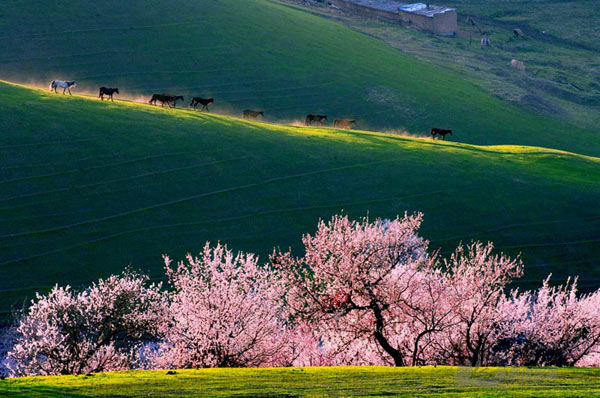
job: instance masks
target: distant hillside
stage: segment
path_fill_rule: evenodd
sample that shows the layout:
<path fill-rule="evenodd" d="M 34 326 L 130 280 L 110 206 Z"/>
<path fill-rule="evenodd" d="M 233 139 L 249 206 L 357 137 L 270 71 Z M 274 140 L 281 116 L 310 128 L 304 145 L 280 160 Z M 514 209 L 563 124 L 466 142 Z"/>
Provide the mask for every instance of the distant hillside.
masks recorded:
<path fill-rule="evenodd" d="M 600 155 L 600 143 L 596 129 L 585 130 L 507 103 L 482 90 L 476 78 L 420 61 L 377 40 L 356 32 L 340 24 L 289 5 L 267 0 L 158 0 L 148 4 L 148 0 L 104 1 L 81 0 L 75 3 L 56 0 L 7 1 L 0 12 L 0 78 L 46 87 L 51 79 L 75 79 L 80 83 L 79 92 L 95 93 L 99 85 L 120 87 L 123 98 L 147 99 L 153 92 L 170 92 L 190 96 L 212 96 L 216 97 L 215 110 L 236 115 L 243 109 L 264 109 L 269 120 L 298 120 L 308 113 L 325 113 L 332 117 L 356 117 L 360 128 L 382 130 L 402 129 L 424 136 L 432 126 L 455 129 L 454 140 L 478 144 L 523 144 L 557 148 L 595 156 Z M 446 63 L 458 62 L 451 53 Z"/>
<path fill-rule="evenodd" d="M 342 23 L 355 30 L 379 39 L 390 46 L 430 64 L 454 71 L 470 79 L 494 96 L 528 111 L 559 121 L 571 123 L 583 128 L 588 128 L 600 135 L 600 56 L 598 43 L 600 8 L 595 6 L 596 0 L 577 0 L 573 1 L 553 0 L 511 0 L 491 2 L 487 0 L 443 0 L 435 3 L 457 8 L 458 14 L 458 31 L 455 37 L 442 37 L 414 29 L 409 25 L 399 25 L 381 22 L 360 13 L 350 13 L 327 7 L 322 3 L 309 3 L 311 12 Z M 524 62 L 525 72 L 509 67 L 512 58 Z M 481 37 L 489 38 L 491 46 L 481 47 Z M 291 4 L 304 5 L 308 3 L 298 0 L 285 0 Z M 515 35 L 514 29 L 520 29 L 521 36 Z"/>
<path fill-rule="evenodd" d="M 299 248 L 301 234 L 314 231 L 317 221 L 344 210 L 351 216 L 390 217 L 412 211 L 425 212 L 422 235 L 445 255 L 461 241 L 489 240 L 513 256 L 522 251 L 526 266 L 525 285 L 537 284 L 551 271 L 557 281 L 571 274 L 581 274 L 583 286 L 597 288 L 600 226 L 597 206 L 600 200 L 600 159 L 534 147 L 508 146 L 484 147 L 383 134 L 247 122 L 234 118 L 118 101 L 112 104 L 92 98 L 72 97 L 0 83 L 0 277 L 0 309 L 5 312 L 22 305 L 25 298 L 58 282 L 77 285 L 120 270 L 129 265 L 158 277 L 163 275 L 161 254 L 168 253 L 175 258 L 200 250 L 206 240 L 226 242 L 234 249 L 257 251 L 265 261 L 274 246 Z"/>

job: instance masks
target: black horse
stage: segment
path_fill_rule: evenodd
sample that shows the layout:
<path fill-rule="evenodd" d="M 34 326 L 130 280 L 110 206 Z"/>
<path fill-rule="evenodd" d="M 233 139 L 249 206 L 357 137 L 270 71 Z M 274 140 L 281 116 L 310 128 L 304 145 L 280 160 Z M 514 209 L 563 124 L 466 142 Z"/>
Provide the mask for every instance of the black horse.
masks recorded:
<path fill-rule="evenodd" d="M 176 103 L 178 99 L 179 100 L 184 101 L 184 97 L 182 96 L 171 96 L 174 98 L 171 100 L 173 103 L 173 107 L 176 107 Z"/>
<path fill-rule="evenodd" d="M 100 87 L 99 92 L 99 98 L 100 96 L 101 100 L 104 100 L 104 95 L 106 95 L 111 101 L 115 101 L 113 99 L 113 95 L 114 93 L 119 94 L 119 90 L 118 88 L 114 88 Z"/>
<path fill-rule="evenodd" d="M 153 94 L 152 98 L 149 100 L 149 104 L 151 104 L 156 105 L 156 101 L 160 101 L 161 103 L 161 108 L 166 102 L 169 107 L 171 107 L 171 102 L 173 103 L 173 107 L 176 107 L 176 103 L 178 99 L 179 100 L 183 101 L 185 97 L 181 96 L 177 96 L 168 94 Z"/>
<path fill-rule="evenodd" d="M 305 121 L 305 125 L 307 126 L 312 125 L 312 122 L 316 122 L 320 125 L 322 126 L 323 125 L 323 121 L 327 121 L 328 120 L 326 115 L 318 115 L 308 114 L 306 117 Z"/>
<path fill-rule="evenodd" d="M 264 119 L 264 111 L 244 110 L 243 113 L 243 118 L 246 119 L 256 119 L 260 116 L 262 116 Z"/>
<path fill-rule="evenodd" d="M 445 140 L 445 136 L 448 134 L 452 135 L 452 130 L 450 129 L 444 129 L 436 128 L 432 128 L 430 132 L 433 140 L 435 136 L 436 135 L 437 135 L 441 136 L 443 140 Z"/>
<path fill-rule="evenodd" d="M 205 109 L 208 113 L 208 105 L 212 103 L 214 103 L 214 98 L 210 98 L 206 99 L 199 97 L 193 97 L 189 106 L 194 108 L 195 109 L 196 109 L 198 104 L 202 105 L 201 111 Z"/>

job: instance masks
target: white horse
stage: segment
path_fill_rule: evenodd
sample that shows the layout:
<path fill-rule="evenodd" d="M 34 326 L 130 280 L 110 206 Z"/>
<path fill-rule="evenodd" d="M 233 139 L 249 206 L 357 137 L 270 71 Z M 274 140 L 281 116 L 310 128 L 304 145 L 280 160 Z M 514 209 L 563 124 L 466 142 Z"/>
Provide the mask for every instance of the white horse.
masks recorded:
<path fill-rule="evenodd" d="M 72 95 L 70 89 L 72 87 L 77 87 L 77 85 L 75 81 L 69 81 L 55 80 L 51 82 L 50 87 L 50 91 L 54 90 L 55 93 L 57 93 L 57 87 L 59 87 L 63 88 L 63 96 L 65 93 L 65 91 L 68 91 L 70 95 Z"/>

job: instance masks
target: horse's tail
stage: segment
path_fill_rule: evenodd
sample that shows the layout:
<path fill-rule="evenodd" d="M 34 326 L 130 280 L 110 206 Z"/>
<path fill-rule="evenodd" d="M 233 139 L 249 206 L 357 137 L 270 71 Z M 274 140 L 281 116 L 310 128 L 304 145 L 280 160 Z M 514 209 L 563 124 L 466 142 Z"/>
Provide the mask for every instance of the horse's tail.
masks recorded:
<path fill-rule="evenodd" d="M 99 90 L 99 96 L 97 97 L 101 97 L 102 96 L 104 87 L 101 87 Z"/>
<path fill-rule="evenodd" d="M 54 80 L 50 83 L 49 90 L 52 91 L 55 86 L 55 82 Z"/>
<path fill-rule="evenodd" d="M 155 100 L 156 96 L 156 94 L 153 94 L 151 98 L 148 102 L 150 104 Z"/>

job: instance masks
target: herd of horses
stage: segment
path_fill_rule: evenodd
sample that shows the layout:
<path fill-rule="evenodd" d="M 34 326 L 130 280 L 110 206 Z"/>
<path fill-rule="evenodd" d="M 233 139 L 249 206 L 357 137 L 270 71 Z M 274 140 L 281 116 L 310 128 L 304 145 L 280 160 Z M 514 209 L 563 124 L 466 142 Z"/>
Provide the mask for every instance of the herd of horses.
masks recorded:
<path fill-rule="evenodd" d="M 178 100 L 184 101 L 184 97 L 180 95 L 164 94 L 153 94 L 148 103 L 156 106 L 159 101 L 162 107 L 166 104 L 170 107 L 176 108 L 176 104 Z M 57 88 L 63 88 L 63 96 L 67 91 L 72 96 L 70 88 L 78 87 L 75 81 L 71 81 L 53 80 L 50 85 L 50 90 L 58 93 Z M 189 105 L 190 108 L 196 109 L 201 104 L 200 111 L 206 110 L 208 112 L 208 106 L 214 102 L 214 98 L 209 98 L 193 97 Z M 327 115 L 308 114 L 305 119 L 305 126 L 311 126 L 317 124 L 323 127 L 323 122 L 328 121 Z M 352 129 L 356 127 L 356 119 L 335 119 L 333 125 L 334 128 Z M 98 96 L 102 101 L 106 95 L 107 99 L 113 101 L 113 94 L 119 94 L 119 88 L 100 87 Z M 264 117 L 264 111 L 250 110 L 248 109 L 243 111 L 242 116 L 245 119 L 251 119 L 255 120 L 260 117 Z M 432 128 L 430 132 L 432 139 L 439 135 L 444 141 L 447 134 L 452 135 L 452 130 L 436 128 Z"/>

